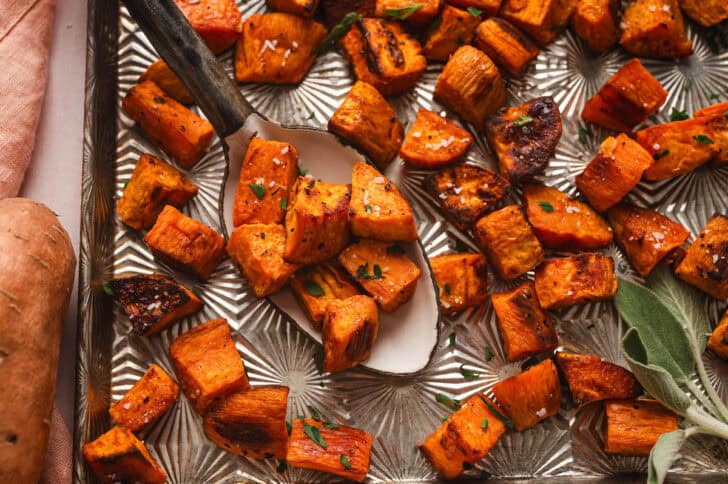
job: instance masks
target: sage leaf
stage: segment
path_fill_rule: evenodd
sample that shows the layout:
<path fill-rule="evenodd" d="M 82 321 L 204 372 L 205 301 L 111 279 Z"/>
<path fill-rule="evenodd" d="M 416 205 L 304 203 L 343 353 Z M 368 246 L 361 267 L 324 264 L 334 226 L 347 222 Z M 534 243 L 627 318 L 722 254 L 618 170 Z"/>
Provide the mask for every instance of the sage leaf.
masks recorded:
<path fill-rule="evenodd" d="M 325 53 L 336 45 L 337 42 L 349 31 L 353 24 L 362 19 L 361 15 L 356 12 L 349 12 L 344 16 L 340 22 L 333 27 L 331 29 L 326 36 L 312 51 L 313 56 L 318 56 Z M 309 119 L 313 119 L 316 115 L 312 112 Z"/>
<path fill-rule="evenodd" d="M 669 433 L 662 434 L 652 449 L 650 453 L 648 464 L 648 484 L 662 484 L 666 477 L 667 473 L 678 456 L 679 451 L 686 439 L 686 435 L 685 430 L 680 429 Z"/>

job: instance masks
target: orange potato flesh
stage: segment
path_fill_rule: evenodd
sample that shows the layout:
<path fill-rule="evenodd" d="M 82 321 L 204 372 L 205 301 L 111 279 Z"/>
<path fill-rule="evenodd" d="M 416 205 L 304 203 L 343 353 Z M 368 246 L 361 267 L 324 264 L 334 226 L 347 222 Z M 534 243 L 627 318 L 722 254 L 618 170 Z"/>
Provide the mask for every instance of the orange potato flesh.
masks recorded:
<path fill-rule="evenodd" d="M 544 46 L 552 42 L 568 23 L 576 5 L 576 0 L 505 0 L 499 15 L 524 31 Z"/>
<path fill-rule="evenodd" d="M 559 352 L 556 358 L 557 364 L 565 378 L 575 402 L 580 405 L 599 400 L 616 399 L 626 399 L 636 397 L 640 392 L 640 386 L 633 374 L 629 371 L 619 366 L 604 360 L 596 355 L 588 355 Z"/>
<path fill-rule="evenodd" d="M 683 18 L 677 0 L 635 0 L 625 8 L 621 23 L 622 31 L 619 43 L 628 52 L 639 57 L 653 57 L 662 58 L 685 57 L 693 54 L 692 43 L 686 36 Z"/>
<path fill-rule="evenodd" d="M 185 15 L 193 28 L 197 31 L 203 40 L 214 53 L 219 53 L 229 48 L 234 44 L 241 32 L 241 14 L 234 0 L 175 0 L 175 2 Z"/>
<path fill-rule="evenodd" d="M 180 388 L 163 369 L 153 363 L 142 377 L 119 401 L 113 403 L 110 408 L 109 413 L 114 422 L 127 428 L 133 432 L 137 432 L 154 424 L 176 402 Z"/>
<path fill-rule="evenodd" d="M 460 158 L 466 153 L 472 143 L 473 139 L 469 132 L 436 113 L 420 108 L 415 121 L 408 132 L 400 149 L 400 155 L 408 164 L 418 167 L 433 169 L 448 165 Z"/>
<path fill-rule="evenodd" d="M 540 51 L 536 44 L 522 32 L 507 21 L 499 18 L 493 17 L 486 20 L 477 27 L 474 40 L 475 46 L 482 50 L 499 66 L 503 68 L 513 76 L 518 77 L 522 75 L 531 61 L 537 57 Z"/>
<path fill-rule="evenodd" d="M 694 115 L 695 118 L 709 116 L 709 117 L 722 115 L 725 116 L 728 111 L 728 100 L 726 102 L 714 104 L 701 109 L 695 112 Z"/>
<path fill-rule="evenodd" d="M 728 18 L 728 3 L 722 0 L 679 0 L 680 6 L 686 15 L 704 27 L 711 27 L 719 23 Z"/>
<path fill-rule="evenodd" d="M 314 15 L 319 4 L 319 0 L 266 0 L 266 2 L 271 9 L 294 14 L 303 17 L 311 17 Z"/>
<path fill-rule="evenodd" d="M 302 268 L 291 277 L 290 284 L 294 294 L 314 326 L 317 330 L 321 330 L 328 305 L 334 301 L 348 298 L 361 293 L 358 289 L 336 262 L 332 261 Z"/>
<path fill-rule="evenodd" d="M 614 262 L 612 258 L 596 253 L 585 253 L 575 256 L 548 260 L 536 270 L 535 281 L 536 290 L 540 304 L 545 309 L 554 309 L 566 307 L 593 301 L 600 301 L 613 299 L 616 293 L 618 283 L 614 270 Z"/>
<path fill-rule="evenodd" d="M 590 49 L 596 53 L 601 53 L 614 46 L 618 42 L 619 36 L 618 24 L 619 2 L 615 0 L 578 0 L 572 20 L 575 33 L 586 42 Z"/>
<path fill-rule="evenodd" d="M 708 340 L 707 347 L 711 350 L 718 356 L 723 359 L 728 359 L 728 309 L 723 315 L 723 316 Z"/>
<path fill-rule="evenodd" d="M 674 271 L 680 278 L 698 288 L 716 299 L 723 300 L 728 298 L 728 218 L 721 215 L 716 215 L 711 218 L 706 226 L 700 232 L 693 243 L 687 250 L 685 256 Z"/>
<path fill-rule="evenodd" d="M 440 15 L 440 21 L 433 24 L 428 31 L 423 49 L 423 53 L 428 60 L 447 61 L 450 55 L 458 49 L 461 45 L 469 43 L 472 39 L 476 28 L 480 21 L 480 16 L 474 16 L 465 10 L 446 4 Z"/>
<path fill-rule="evenodd" d="M 655 400 L 640 399 L 638 400 L 617 400 L 607 401 L 605 405 L 606 413 L 606 418 L 604 447 L 607 454 L 635 456 L 648 456 L 652 448 L 662 434 L 678 430 L 678 417 Z"/>
<path fill-rule="evenodd" d="M 322 338 L 324 351 L 323 370 L 327 372 L 342 371 L 356 366 L 369 358 L 379 330 L 379 315 L 376 303 L 370 296 L 356 295 L 345 299 L 335 300 L 329 303 L 323 324 L 323 331 Z"/>
<path fill-rule="evenodd" d="M 461 253 L 459 254 L 448 254 L 430 258 L 430 264 L 432 272 L 439 289 L 441 312 L 454 315 L 468 308 L 480 306 L 487 301 L 487 260 L 483 254 Z"/>
<path fill-rule="evenodd" d="M 180 80 L 164 61 L 160 59 L 151 64 L 143 74 L 139 77 L 139 82 L 148 81 L 152 81 L 171 97 L 180 103 L 186 105 L 191 104 L 195 101 Z"/>

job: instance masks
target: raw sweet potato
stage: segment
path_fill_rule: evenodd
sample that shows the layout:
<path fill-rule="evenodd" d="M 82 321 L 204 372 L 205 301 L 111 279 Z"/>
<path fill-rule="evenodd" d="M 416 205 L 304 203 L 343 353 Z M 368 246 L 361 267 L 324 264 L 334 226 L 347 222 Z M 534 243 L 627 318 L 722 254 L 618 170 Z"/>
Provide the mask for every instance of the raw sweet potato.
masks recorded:
<path fill-rule="evenodd" d="M 153 82 L 172 98 L 184 105 L 192 104 L 194 100 L 192 96 L 173 71 L 168 66 L 164 61 L 160 59 L 151 64 L 143 74 L 139 77 L 139 82 L 143 82 L 148 80 Z"/>
<path fill-rule="evenodd" d="M 728 217 L 721 215 L 714 215 L 700 232 L 694 242 L 687 250 L 685 256 L 674 271 L 682 279 L 700 289 L 714 298 L 721 300 L 728 298 Z"/>
<path fill-rule="evenodd" d="M 142 482 L 146 484 L 162 484 L 166 482 L 166 475 L 159 465 L 149 453 L 143 442 L 136 438 L 130 430 L 124 427 L 116 426 L 93 441 L 85 444 L 82 449 L 83 457 L 96 476 L 104 483 L 129 482 Z"/>
<path fill-rule="evenodd" d="M 536 44 L 522 32 L 507 21 L 493 16 L 481 23 L 476 30 L 474 40 L 475 46 L 482 50 L 499 66 L 515 77 L 521 76 L 531 61 L 537 57 L 540 51 Z"/>
<path fill-rule="evenodd" d="M 414 26 L 421 26 L 429 24 L 439 13 L 443 0 L 420 0 L 415 3 L 411 0 L 376 0 L 375 15 L 382 18 L 402 20 Z"/>
<path fill-rule="evenodd" d="M 501 3 L 502 0 L 446 0 L 448 3 L 464 9 L 472 7 L 481 11 L 488 16 L 493 16 L 497 15 L 500 9 Z"/>
<path fill-rule="evenodd" d="M 499 15 L 524 31 L 544 46 L 552 42 L 568 24 L 575 7 L 576 0 L 505 0 Z"/>
<path fill-rule="evenodd" d="M 472 143 L 473 139 L 469 132 L 439 114 L 420 108 L 416 118 L 406 136 L 399 153 L 401 158 L 411 165 L 417 167 L 433 169 L 443 167 L 462 157 L 467 151 Z"/>
<path fill-rule="evenodd" d="M 313 17 L 319 4 L 319 0 L 266 0 L 267 5 L 274 10 L 285 12 L 301 16 L 302 17 Z"/>
<path fill-rule="evenodd" d="M 430 264 L 432 272 L 439 289 L 441 311 L 446 314 L 455 315 L 468 308 L 479 306 L 485 303 L 487 299 L 487 260 L 482 254 L 466 253 L 442 255 L 430 258 Z"/>
<path fill-rule="evenodd" d="M 707 345 L 708 349 L 712 351 L 719 357 L 723 359 L 728 359 L 728 309 L 724 314 L 709 338 Z"/>
<path fill-rule="evenodd" d="M 618 283 L 614 270 L 614 262 L 612 258 L 596 253 L 584 253 L 575 256 L 548 260 L 536 270 L 535 279 L 535 286 L 540 304 L 545 309 L 556 309 L 575 305 L 590 301 L 600 301 L 612 299 L 616 294 Z"/>
<path fill-rule="evenodd" d="M 324 352 L 323 370 L 327 372 L 342 371 L 356 366 L 369 358 L 379 330 L 379 315 L 376 303 L 371 297 L 363 295 L 357 295 L 344 299 L 335 299 L 329 303 L 323 323 L 322 339 Z"/>
<path fill-rule="evenodd" d="M 636 0 L 627 6 L 624 12 L 621 24 L 622 32 L 620 40 L 620 45 L 631 54 L 640 57 L 672 58 L 689 56 L 693 53 L 692 43 L 686 36 L 683 18 L 679 7 L 678 0 Z"/>
<path fill-rule="evenodd" d="M 595 401 L 611 399 L 626 399 L 636 397 L 640 392 L 640 386 L 633 374 L 622 367 L 604 360 L 598 356 L 559 352 L 556 357 L 557 364 L 567 382 L 571 393 L 575 402 L 580 405 Z"/>
<path fill-rule="evenodd" d="M 601 53 L 617 44 L 619 38 L 618 19 L 620 3 L 616 0 L 577 0 L 572 22 L 576 35 L 587 43 L 590 49 L 596 53 Z"/>
<path fill-rule="evenodd" d="M 241 14 L 237 7 L 235 0 L 175 0 L 175 2 L 185 15 L 192 26 L 198 33 L 203 40 L 214 53 L 220 53 L 233 45 L 241 33 Z"/>
<path fill-rule="evenodd" d="M 728 19 L 728 3 L 722 0 L 679 0 L 680 6 L 686 15 L 704 27 L 711 27 L 727 19 Z"/>
<path fill-rule="evenodd" d="M 335 261 L 331 261 L 302 268 L 291 277 L 290 282 L 291 289 L 307 315 L 315 329 L 320 330 L 329 304 L 334 301 L 341 300 L 360 294 L 360 292 L 351 279 Z"/>
<path fill-rule="evenodd" d="M 428 31 L 423 48 L 423 53 L 428 60 L 442 61 L 446 61 L 453 52 L 462 45 L 470 43 L 473 37 L 476 28 L 480 21 L 480 16 L 473 15 L 468 11 L 446 4 L 441 13 L 438 21 L 434 22 Z"/>
<path fill-rule="evenodd" d="M 637 400 L 617 400 L 607 401 L 605 405 L 606 417 L 604 449 L 607 454 L 611 454 L 635 456 L 648 456 L 652 448 L 662 434 L 678 430 L 678 417 L 655 400 L 639 399 Z"/>
<path fill-rule="evenodd" d="M 138 432 L 149 426 L 153 425 L 176 402 L 180 388 L 163 369 L 153 363 L 138 382 L 118 401 L 111 405 L 109 413 L 114 422 L 127 428 L 133 432 Z"/>

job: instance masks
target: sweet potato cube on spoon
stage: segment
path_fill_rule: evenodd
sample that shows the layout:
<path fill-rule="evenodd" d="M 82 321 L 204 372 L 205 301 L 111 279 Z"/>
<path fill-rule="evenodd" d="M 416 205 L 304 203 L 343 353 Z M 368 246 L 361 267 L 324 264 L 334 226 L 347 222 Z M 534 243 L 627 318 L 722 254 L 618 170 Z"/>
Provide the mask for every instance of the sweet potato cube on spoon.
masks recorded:
<path fill-rule="evenodd" d="M 326 311 L 330 303 L 339 300 L 343 300 L 359 294 L 359 290 L 347 274 L 335 260 L 305 267 L 297 271 L 290 279 L 290 287 L 315 329 L 321 330 Z"/>
<path fill-rule="evenodd" d="M 368 359 L 377 336 L 379 328 L 379 312 L 375 301 L 371 297 L 363 295 L 357 295 L 344 299 L 336 299 L 329 303 L 323 323 L 323 331 L 322 336 L 324 353 L 323 370 L 327 372 L 341 371 L 351 368 Z"/>

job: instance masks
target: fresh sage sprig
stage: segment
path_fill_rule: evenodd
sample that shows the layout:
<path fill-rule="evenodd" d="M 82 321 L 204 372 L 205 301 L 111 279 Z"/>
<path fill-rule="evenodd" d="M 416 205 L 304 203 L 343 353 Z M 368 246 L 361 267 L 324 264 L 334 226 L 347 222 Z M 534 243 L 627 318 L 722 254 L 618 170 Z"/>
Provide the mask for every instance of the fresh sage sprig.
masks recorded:
<path fill-rule="evenodd" d="M 331 29 L 323 40 L 311 51 L 314 56 L 319 56 L 327 52 L 334 47 L 339 40 L 346 35 L 354 23 L 358 21 L 362 18 L 361 15 L 356 12 L 349 12 L 333 27 Z"/>
<path fill-rule="evenodd" d="M 668 408 L 684 418 L 689 425 L 685 428 L 662 435 L 651 452 L 648 467 L 648 484 L 659 484 L 663 482 L 681 447 L 687 438 L 695 434 L 708 434 L 728 440 L 728 410 L 709 380 L 701 356 L 705 349 L 709 327 L 706 314 L 700 297 L 695 290 L 675 278 L 665 265 L 655 269 L 644 285 L 625 279 L 620 279 L 615 302 L 618 311 L 629 327 L 622 340 L 622 351 L 634 374 L 648 393 Z M 693 376 L 697 375 L 699 383 L 694 383 Z"/>

